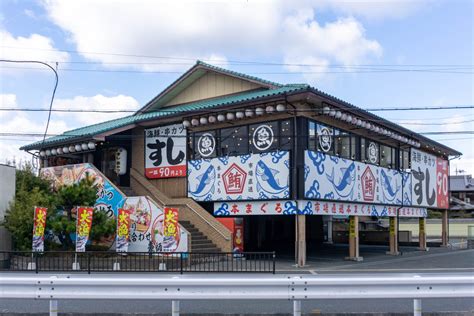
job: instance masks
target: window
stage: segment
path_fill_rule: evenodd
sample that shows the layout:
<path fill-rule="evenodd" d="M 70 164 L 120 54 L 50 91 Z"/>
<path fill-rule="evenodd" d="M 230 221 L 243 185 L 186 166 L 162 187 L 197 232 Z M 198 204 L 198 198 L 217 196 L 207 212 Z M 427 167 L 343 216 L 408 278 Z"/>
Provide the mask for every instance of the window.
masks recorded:
<path fill-rule="evenodd" d="M 360 160 L 359 149 L 358 151 L 359 145 L 359 139 L 357 136 L 353 135 L 351 135 L 351 159 L 356 160 Z"/>
<path fill-rule="evenodd" d="M 194 159 L 207 158 L 213 158 L 217 156 L 217 152 L 216 131 L 208 131 L 204 132 L 194 133 Z"/>
<path fill-rule="evenodd" d="M 279 145 L 279 149 L 282 150 L 291 150 L 293 145 L 292 139 L 293 131 L 294 133 L 293 126 L 293 121 L 291 120 L 282 120 L 284 121 L 280 121 L 280 130 L 279 137 L 280 135 Z"/>
<path fill-rule="evenodd" d="M 409 151 L 400 149 L 399 152 L 399 167 L 402 171 L 403 170 L 409 169 L 409 160 L 410 154 L 409 156 Z"/>
<path fill-rule="evenodd" d="M 314 151 L 318 150 L 317 149 L 316 147 L 317 142 L 316 125 L 316 123 L 312 121 L 310 121 L 309 124 L 309 129 L 308 134 L 309 140 L 308 149 Z"/>
<path fill-rule="evenodd" d="M 248 130 L 247 126 L 241 126 L 239 127 L 235 127 L 223 129 L 220 132 L 220 155 L 224 156 L 227 155 L 236 155 L 247 154 L 249 149 L 248 134 Z"/>
<path fill-rule="evenodd" d="M 334 154 L 333 137 L 334 132 L 332 127 L 329 127 L 321 124 L 317 124 L 317 133 L 318 145 L 317 147 L 319 151 L 322 151 L 328 154 Z"/>
<path fill-rule="evenodd" d="M 341 131 L 336 130 L 336 134 L 337 134 L 334 139 L 335 141 L 335 146 L 334 144 L 335 150 L 335 154 L 343 158 L 351 158 L 351 145 L 350 140 L 351 142 L 350 136 L 348 133 Z"/>
<path fill-rule="evenodd" d="M 395 149 L 389 146 L 384 145 L 380 145 L 380 166 L 390 168 L 395 168 Z"/>
<path fill-rule="evenodd" d="M 275 122 L 262 123 L 250 125 L 248 138 L 250 147 L 250 152 L 255 153 L 265 152 L 270 151 L 275 151 L 278 147 L 278 121 L 273 121 Z"/>

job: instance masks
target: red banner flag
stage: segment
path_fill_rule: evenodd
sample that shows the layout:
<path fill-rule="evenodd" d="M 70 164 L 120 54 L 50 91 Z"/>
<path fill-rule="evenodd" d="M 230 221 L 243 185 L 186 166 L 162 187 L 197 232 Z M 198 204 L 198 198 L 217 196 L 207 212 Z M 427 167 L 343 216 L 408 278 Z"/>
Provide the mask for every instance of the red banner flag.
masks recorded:
<path fill-rule="evenodd" d="M 127 252 L 128 250 L 130 231 L 130 210 L 126 210 L 121 208 L 118 209 L 117 223 L 116 246 L 116 252 Z"/>
<path fill-rule="evenodd" d="M 76 237 L 76 252 L 85 252 L 86 245 L 88 241 L 91 228 L 92 225 L 93 209 L 92 207 L 77 207 L 77 214 Z"/>
<path fill-rule="evenodd" d="M 33 231 L 32 248 L 34 252 L 44 252 L 44 237 L 46 220 L 47 212 L 47 208 L 43 207 L 34 207 L 34 222 Z"/>
<path fill-rule="evenodd" d="M 176 208 L 164 208 L 164 217 L 165 215 L 164 224 L 164 231 L 163 235 L 166 237 L 172 237 L 177 238 L 178 234 L 178 209 Z"/>

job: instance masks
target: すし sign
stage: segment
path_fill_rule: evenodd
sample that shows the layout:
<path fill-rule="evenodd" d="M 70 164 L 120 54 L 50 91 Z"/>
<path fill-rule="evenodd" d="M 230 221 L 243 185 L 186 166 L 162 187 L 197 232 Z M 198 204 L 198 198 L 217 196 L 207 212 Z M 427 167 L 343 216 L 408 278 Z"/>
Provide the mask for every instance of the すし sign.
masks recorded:
<path fill-rule="evenodd" d="M 165 209 L 164 207 L 164 236 L 167 237 L 174 237 L 176 238 L 178 234 L 178 209 L 174 208 L 170 208 L 166 207 Z"/>
<path fill-rule="evenodd" d="M 126 210 L 121 208 L 118 209 L 117 223 L 116 246 L 116 252 L 127 252 L 129 243 L 130 231 L 130 220 L 131 222 L 130 214 L 130 210 Z"/>
<path fill-rule="evenodd" d="M 88 241 L 91 228 L 92 225 L 93 209 L 92 207 L 78 207 L 77 211 L 76 234 L 76 252 L 85 252 L 85 248 Z"/>
<path fill-rule="evenodd" d="M 44 237 L 46 220 L 47 212 L 47 208 L 41 207 L 34 207 L 34 224 L 33 229 L 32 250 L 35 252 L 40 252 L 44 251 Z"/>
<path fill-rule="evenodd" d="M 182 177 L 186 177 L 186 129 L 180 124 L 173 124 L 175 125 L 162 126 L 145 130 L 145 173 L 148 178 L 161 178 Z"/>

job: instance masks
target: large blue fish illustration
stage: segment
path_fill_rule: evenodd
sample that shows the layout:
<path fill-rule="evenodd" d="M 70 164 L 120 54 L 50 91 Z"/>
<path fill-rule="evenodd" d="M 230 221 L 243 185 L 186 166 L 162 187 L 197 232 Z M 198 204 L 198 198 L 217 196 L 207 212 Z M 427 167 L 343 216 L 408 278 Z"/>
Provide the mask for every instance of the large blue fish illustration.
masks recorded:
<path fill-rule="evenodd" d="M 214 188 L 214 185 L 216 177 L 215 168 L 211 165 L 210 165 L 205 172 L 197 177 L 197 179 L 199 182 L 195 190 L 190 192 L 193 196 L 204 196 L 212 190 L 213 192 Z"/>
<path fill-rule="evenodd" d="M 347 168 L 341 168 L 342 177 L 341 178 L 338 184 L 336 184 L 334 177 L 334 166 L 331 173 L 331 175 L 327 174 L 326 175 L 328 179 L 333 185 L 339 196 L 344 197 L 346 197 L 352 194 L 353 190 L 353 186 L 355 179 L 355 165 L 353 161 Z M 349 188 L 350 188 L 349 192 L 345 195 L 344 191 Z"/>
<path fill-rule="evenodd" d="M 280 185 L 275 178 L 275 175 L 280 171 L 273 169 L 269 168 L 261 159 L 257 164 L 256 169 L 257 187 L 258 191 L 260 189 L 268 193 L 273 194 L 277 194 L 289 188 L 286 186 L 280 186 Z"/>
<path fill-rule="evenodd" d="M 393 200 L 400 189 L 400 185 L 399 187 L 396 182 L 395 186 L 396 184 L 396 190 L 394 190 L 392 186 L 391 181 L 392 178 L 388 175 L 386 173 L 382 168 L 381 173 L 381 181 L 383 189 L 384 195 L 384 197 L 386 192 L 389 196 L 386 199 Z"/>

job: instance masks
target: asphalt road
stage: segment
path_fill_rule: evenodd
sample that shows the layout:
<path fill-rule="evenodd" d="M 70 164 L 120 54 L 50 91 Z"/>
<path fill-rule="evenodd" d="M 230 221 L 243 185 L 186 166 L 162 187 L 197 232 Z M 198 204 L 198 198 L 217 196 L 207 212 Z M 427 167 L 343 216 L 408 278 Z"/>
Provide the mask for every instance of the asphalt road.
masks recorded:
<path fill-rule="evenodd" d="M 392 257 L 384 254 L 384 248 L 371 247 L 363 249 L 365 260 L 361 262 L 347 262 L 342 260 L 338 253 L 345 254 L 345 249 L 334 249 L 318 258 L 313 258 L 308 261 L 308 266 L 304 268 L 297 268 L 293 266 L 292 260 L 280 260 L 277 264 L 278 273 L 309 273 L 313 274 L 332 273 L 358 273 L 401 272 L 405 273 L 467 272 L 474 273 L 474 250 L 452 250 L 444 248 L 434 248 L 427 252 L 420 252 L 413 249 L 405 249 L 403 256 Z M 93 313 L 126 314 L 154 314 L 169 315 L 171 310 L 171 301 L 143 301 L 123 300 L 119 301 L 105 300 L 65 300 L 59 302 L 59 312 L 79 314 Z M 307 313 L 365 313 L 369 312 L 382 313 L 413 313 L 413 301 L 406 299 L 360 299 L 358 300 L 314 300 L 302 301 L 302 312 Z M 181 301 L 181 314 L 253 314 L 257 315 L 268 314 L 290 314 L 292 310 L 292 301 L 276 301 L 249 300 L 245 301 Z M 422 303 L 424 312 L 464 312 L 466 316 L 474 314 L 474 299 L 424 299 Z M 49 309 L 49 301 L 21 300 L 0 300 L 0 315 L 10 315 L 16 313 L 29 313 L 34 314 L 47 313 Z"/>

